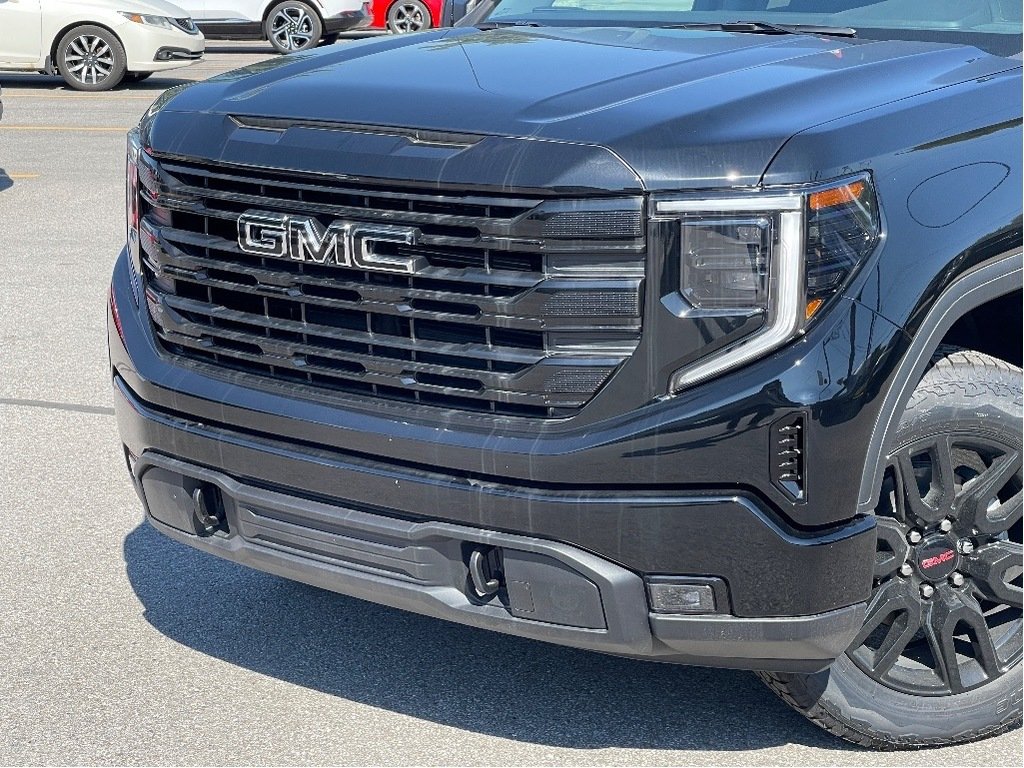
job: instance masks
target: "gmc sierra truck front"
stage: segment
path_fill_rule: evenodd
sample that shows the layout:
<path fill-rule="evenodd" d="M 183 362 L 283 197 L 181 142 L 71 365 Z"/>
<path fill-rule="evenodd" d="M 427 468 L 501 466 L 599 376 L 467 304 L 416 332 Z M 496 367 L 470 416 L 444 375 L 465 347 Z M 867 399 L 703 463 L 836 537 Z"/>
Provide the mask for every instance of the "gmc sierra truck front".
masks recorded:
<path fill-rule="evenodd" d="M 110 287 L 110 358 L 125 458 L 151 524 L 172 538 L 221 557 L 360 598 L 511 634 L 638 658 L 755 669 L 792 705 L 842 737 L 881 748 L 953 744 L 1019 724 L 1021 697 L 1021 63 L 943 40 L 916 43 L 870 15 L 920 2 L 846 2 L 847 14 L 762 13 L 740 24 L 714 1 L 675 12 L 637 6 L 630 13 L 485 1 L 456 29 L 367 41 L 253 67 L 163 95 L 128 138 L 128 236 Z M 974 42 L 1004 45 L 1014 19 L 977 25 Z"/>

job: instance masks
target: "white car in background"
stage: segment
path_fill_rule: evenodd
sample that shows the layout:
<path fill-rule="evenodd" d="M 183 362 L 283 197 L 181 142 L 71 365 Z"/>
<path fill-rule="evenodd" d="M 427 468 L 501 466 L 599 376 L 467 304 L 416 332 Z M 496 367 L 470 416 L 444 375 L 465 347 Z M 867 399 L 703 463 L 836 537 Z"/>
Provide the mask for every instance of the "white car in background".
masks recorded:
<path fill-rule="evenodd" d="M 329 43 L 336 41 L 339 33 L 369 26 L 371 16 L 369 0 L 178 0 L 181 6 L 192 15 L 208 39 L 267 40 L 279 53 L 288 53 L 313 48 L 322 42 Z"/>
<path fill-rule="evenodd" d="M 205 48 L 205 39 L 188 14 L 178 6 L 162 0 L 87 0 L 76 2 L 65 0 L 0 0 L 0 70 L 36 71 L 51 74 L 59 73 L 72 88 L 88 91 L 109 90 L 124 80 L 139 81 L 153 73 L 185 66 L 201 58 Z"/>

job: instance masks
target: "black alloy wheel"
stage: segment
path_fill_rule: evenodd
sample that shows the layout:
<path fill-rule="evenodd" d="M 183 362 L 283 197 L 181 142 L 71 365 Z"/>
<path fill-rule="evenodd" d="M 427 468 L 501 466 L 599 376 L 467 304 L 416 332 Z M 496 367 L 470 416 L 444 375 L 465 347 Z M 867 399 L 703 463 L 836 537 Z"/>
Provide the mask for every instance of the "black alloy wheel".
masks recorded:
<path fill-rule="evenodd" d="M 875 569 L 876 584 L 864 627 L 848 654 L 863 672 L 889 688 L 917 695 L 955 695 L 994 681 L 1022 660 L 1021 560 L 1022 556 L 1020 505 L 1022 452 L 989 435 L 945 433 L 906 444 L 892 457 L 877 521 L 878 541 Z"/>

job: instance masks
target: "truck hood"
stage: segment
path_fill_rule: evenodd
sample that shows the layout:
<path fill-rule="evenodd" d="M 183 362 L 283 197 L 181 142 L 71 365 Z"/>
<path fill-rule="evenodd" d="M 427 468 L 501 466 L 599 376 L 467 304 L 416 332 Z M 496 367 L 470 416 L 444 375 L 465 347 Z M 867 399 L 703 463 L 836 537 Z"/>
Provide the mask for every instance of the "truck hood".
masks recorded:
<path fill-rule="evenodd" d="M 1007 69 L 1006 61 L 965 46 L 681 30 L 602 28 L 461 28 L 353 43 L 310 55 L 272 60 L 190 87 L 169 100 L 145 131 L 153 151 L 215 160 L 436 183 L 478 183 L 484 186 L 533 186 L 611 190 L 647 190 L 756 185 L 772 159 L 789 137 L 810 127 L 860 111 Z M 436 141 L 406 132 L 385 137 L 384 126 L 455 135 Z"/>

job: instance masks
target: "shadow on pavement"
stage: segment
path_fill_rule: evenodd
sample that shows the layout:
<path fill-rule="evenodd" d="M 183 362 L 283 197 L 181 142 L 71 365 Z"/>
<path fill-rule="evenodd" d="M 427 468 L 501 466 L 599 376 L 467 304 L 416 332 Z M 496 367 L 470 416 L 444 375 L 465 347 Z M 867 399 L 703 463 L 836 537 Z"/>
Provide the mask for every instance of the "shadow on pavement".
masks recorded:
<path fill-rule="evenodd" d="M 479 630 L 371 604 L 254 571 L 189 548 L 162 536 L 144 523 L 127 535 L 123 548 L 129 581 L 144 607 L 146 620 L 165 636 L 205 654 L 281 680 L 360 703 L 486 735 L 557 747 L 748 751 L 792 742 L 840 750 L 844 746 L 784 706 L 751 673 L 675 666 L 610 657 Z"/>
<path fill-rule="evenodd" d="M 0 78 L 0 86 L 12 94 L 24 89 L 58 92 L 79 93 L 84 97 L 114 94 L 125 91 L 146 91 L 161 92 L 173 86 L 194 81 L 175 76 L 175 70 L 162 77 L 158 72 L 144 81 L 136 83 L 125 81 L 110 91 L 102 91 L 93 93 L 76 91 L 68 86 L 62 77 L 36 74 L 16 74 L 4 73 Z"/>

